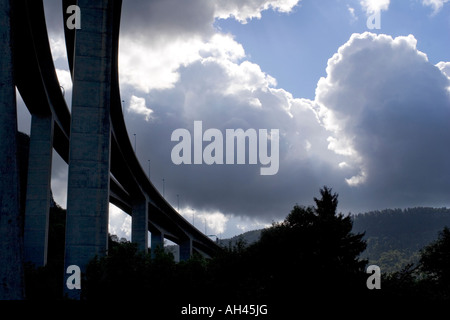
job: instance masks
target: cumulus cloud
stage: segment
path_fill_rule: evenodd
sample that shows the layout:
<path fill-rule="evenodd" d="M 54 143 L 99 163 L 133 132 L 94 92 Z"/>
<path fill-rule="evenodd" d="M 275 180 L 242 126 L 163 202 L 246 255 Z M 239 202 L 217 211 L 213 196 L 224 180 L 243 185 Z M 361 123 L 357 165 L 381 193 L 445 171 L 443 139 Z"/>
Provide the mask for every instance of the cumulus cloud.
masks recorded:
<path fill-rule="evenodd" d="M 231 35 L 218 32 L 213 26 L 215 19 L 233 17 L 243 23 L 252 18 L 260 18 L 262 11 L 271 9 L 281 12 L 290 12 L 300 0 L 258 0 L 236 1 L 220 1 L 196 0 L 187 2 L 178 0 L 150 1 L 137 0 L 123 3 L 122 20 L 128 22 L 122 25 L 120 43 L 120 81 L 146 93 L 153 89 L 169 89 L 179 80 L 179 67 L 188 65 L 207 56 L 235 61 L 244 57 L 244 51 L 242 45 L 236 42 Z"/>
<path fill-rule="evenodd" d="M 133 86 L 137 90 L 147 93 L 152 89 L 162 89 L 171 88 L 179 79 L 178 69 L 181 65 L 185 65 L 199 58 L 199 50 L 203 44 L 200 40 L 194 39 L 175 39 L 161 46 L 155 46 L 146 42 L 141 42 L 129 37 L 122 37 L 120 45 L 120 58 L 119 70 L 121 84 Z"/>
<path fill-rule="evenodd" d="M 182 194 L 186 206 L 193 207 L 203 212 L 220 212 L 226 215 L 257 216 L 270 221 L 275 216 L 284 216 L 296 201 L 302 189 L 311 194 L 318 186 L 317 181 L 325 182 L 319 175 L 342 162 L 342 157 L 327 149 L 326 139 L 328 134 L 324 128 L 320 126 L 314 108 L 314 102 L 306 99 L 296 99 L 289 92 L 277 87 L 275 79 L 262 71 L 258 65 L 246 60 L 235 59 L 235 55 L 216 54 L 222 50 L 204 50 L 200 59 L 179 69 L 180 78 L 172 88 L 152 91 L 150 101 L 154 117 L 148 122 L 133 122 L 133 128 L 137 133 L 140 141 L 145 140 L 148 148 L 139 148 L 138 153 L 142 162 L 152 158 L 152 179 L 156 185 L 161 186 L 161 180 L 165 180 L 166 198 L 174 203 L 178 193 Z M 260 176 L 259 165 L 176 165 L 171 162 L 170 155 L 175 143 L 171 142 L 171 133 L 178 128 L 188 129 L 193 135 L 193 124 L 197 119 L 203 122 L 203 130 L 214 128 L 224 133 L 226 129 L 280 129 L 280 169 L 278 174 L 270 178 Z M 306 180 L 312 183 L 302 186 Z M 317 169 L 311 169 L 312 162 Z M 284 208 L 280 210 L 280 202 Z"/>
<path fill-rule="evenodd" d="M 446 164 L 450 158 L 450 149 L 446 147 L 450 134 L 450 128 L 446 123 L 450 116 L 450 103 L 448 91 L 449 79 L 441 72 L 448 67 L 447 63 L 440 63 L 437 67 L 428 62 L 427 56 L 416 48 L 417 41 L 412 35 L 394 38 L 388 36 L 365 33 L 353 35 L 328 62 L 326 77 L 319 80 L 316 92 L 316 102 L 319 106 L 318 114 L 324 126 L 333 133 L 329 140 L 329 149 L 348 157 L 347 164 L 359 170 L 357 174 L 347 178 L 348 184 L 354 186 L 363 185 L 379 193 L 377 198 L 388 197 L 403 201 L 417 197 L 424 199 L 428 197 L 445 197 L 442 192 L 450 187 L 447 179 L 450 173 Z"/>
<path fill-rule="evenodd" d="M 257 216 L 268 219 L 285 215 L 294 202 L 307 203 L 321 185 L 330 184 L 343 195 L 343 206 L 349 208 L 376 208 L 393 206 L 433 204 L 436 199 L 447 199 L 444 191 L 449 189 L 449 174 L 445 164 L 450 158 L 450 151 L 445 146 L 450 134 L 445 122 L 449 117 L 448 79 L 444 74 L 449 65 L 444 62 L 432 66 L 425 54 L 417 50 L 417 40 L 412 36 L 393 38 L 389 36 L 366 33 L 353 35 L 328 62 L 327 75 L 318 82 L 315 100 L 294 98 L 289 92 L 277 87 L 275 79 L 263 72 L 258 65 L 247 61 L 235 61 L 207 56 L 180 69 L 180 78 L 174 88 L 158 92 L 154 99 L 154 109 L 159 121 L 152 122 L 152 128 L 169 142 L 172 130 L 185 127 L 192 132 L 194 120 L 202 120 L 205 128 L 216 128 L 223 131 L 228 128 L 280 128 L 280 172 L 268 180 L 258 175 L 257 168 L 250 166 L 174 166 L 167 157 L 160 164 L 165 177 L 169 176 L 175 191 L 183 193 L 190 205 L 203 210 L 246 216 Z M 149 140 L 155 154 L 169 155 L 171 147 Z M 142 132 L 150 132 L 149 128 L 142 128 Z"/>
<path fill-rule="evenodd" d="M 144 116 L 145 120 L 149 121 L 153 112 L 154 111 L 149 108 L 147 108 L 145 100 L 145 98 L 135 97 L 137 96 L 132 95 L 130 100 L 129 109 L 128 107 L 129 112 Z"/>
<path fill-rule="evenodd" d="M 220 212 L 225 215 L 250 216 L 268 220 L 286 215 L 292 205 L 297 202 L 308 204 L 321 185 L 329 184 L 343 195 L 343 207 L 354 210 L 411 204 L 413 199 L 419 205 L 444 197 L 441 190 L 448 188 L 442 170 L 450 156 L 444 145 L 449 131 L 443 120 L 448 118 L 448 79 L 441 70 L 447 70 L 447 63 L 430 64 L 425 54 L 416 49 L 417 40 L 412 36 L 394 38 L 385 35 L 355 34 L 330 58 L 326 69 L 327 75 L 318 82 L 315 100 L 295 98 L 288 91 L 277 87 L 276 80 L 261 70 L 260 66 L 247 60 L 243 49 L 231 36 L 219 34 L 200 45 L 198 58 L 177 68 L 178 80 L 169 88 L 151 91 L 148 100 L 154 112 L 149 122 L 133 123 L 140 140 L 144 139 L 149 147 L 137 151 L 142 163 L 152 158 L 152 168 L 159 168 L 152 178 L 157 186 L 164 177 L 166 183 L 166 198 L 175 203 L 175 194 L 182 193 L 187 205 L 205 212 Z M 257 166 L 175 165 L 170 160 L 171 149 L 170 138 L 173 129 L 184 128 L 193 131 L 194 120 L 201 120 L 205 129 L 216 128 L 223 132 L 229 128 L 280 129 L 280 169 L 278 174 L 269 178 L 260 177 Z"/>

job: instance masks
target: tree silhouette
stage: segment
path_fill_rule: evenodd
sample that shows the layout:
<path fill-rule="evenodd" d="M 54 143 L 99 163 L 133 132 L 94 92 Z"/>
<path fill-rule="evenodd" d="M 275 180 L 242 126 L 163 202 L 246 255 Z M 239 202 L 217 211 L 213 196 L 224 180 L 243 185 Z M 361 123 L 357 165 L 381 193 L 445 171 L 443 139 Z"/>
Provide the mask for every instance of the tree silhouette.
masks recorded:
<path fill-rule="evenodd" d="M 426 279 L 431 283 L 434 289 L 434 295 L 437 300 L 450 300 L 450 229 L 446 226 L 439 234 L 438 239 L 421 250 L 421 257 L 419 263 L 419 269 L 426 275 Z"/>
<path fill-rule="evenodd" d="M 321 199 L 314 198 L 316 207 L 304 207 L 296 205 L 283 222 L 274 224 L 263 232 L 260 241 L 250 248 L 258 263 L 258 272 L 264 281 L 264 288 L 268 297 L 283 300 L 301 297 L 302 300 L 315 301 L 319 297 L 332 299 L 336 300 L 348 294 L 358 298 L 359 293 L 366 291 L 365 282 L 366 278 L 365 269 L 367 261 L 359 259 L 360 253 L 364 251 L 366 244 L 362 239 L 364 234 L 352 234 L 352 218 L 336 213 L 338 202 L 338 194 L 332 193 L 332 189 L 325 187 L 320 190 Z"/>
<path fill-rule="evenodd" d="M 446 226 L 439 234 L 437 239 L 426 246 L 420 251 L 420 258 L 418 264 L 409 264 L 399 271 L 390 274 L 384 279 L 384 283 L 382 299 L 383 304 L 389 301 L 403 302 L 404 305 L 409 305 L 416 304 L 426 306 L 431 303 L 436 307 L 440 305 L 448 306 L 450 299 L 450 229 Z"/>
<path fill-rule="evenodd" d="M 329 217 L 333 217 L 337 214 L 336 213 L 338 202 L 338 194 L 334 193 L 333 195 L 332 193 L 332 189 L 327 187 L 328 186 L 324 186 L 320 191 L 322 198 L 320 199 L 314 198 L 316 205 L 315 211 L 319 217 L 324 218 Z"/>

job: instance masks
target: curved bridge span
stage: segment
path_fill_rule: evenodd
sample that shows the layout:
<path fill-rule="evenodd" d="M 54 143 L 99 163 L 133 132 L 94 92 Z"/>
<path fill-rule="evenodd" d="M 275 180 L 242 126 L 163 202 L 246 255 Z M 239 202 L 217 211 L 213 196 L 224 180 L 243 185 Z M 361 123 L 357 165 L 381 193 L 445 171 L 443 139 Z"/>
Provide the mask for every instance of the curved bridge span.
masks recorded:
<path fill-rule="evenodd" d="M 32 117 L 25 212 L 23 253 L 25 260 L 40 266 L 45 265 L 47 257 L 48 216 L 51 195 L 50 186 L 53 148 L 69 165 L 65 251 L 65 268 L 71 265 L 78 265 L 83 273 L 90 258 L 107 254 L 109 202 L 113 204 L 132 216 L 132 242 L 137 243 L 140 250 L 146 251 L 148 246 L 148 230 L 151 234 L 152 247 L 163 245 L 164 237 L 180 245 L 180 260 L 188 259 L 195 250 L 211 257 L 221 249 L 217 244 L 193 226 L 176 211 L 159 193 L 147 176 L 136 156 L 129 138 L 123 116 L 118 77 L 118 55 L 121 8 L 121 0 L 100 1 L 82 0 L 63 0 L 63 15 L 69 5 L 76 5 L 80 8 L 82 24 L 80 29 L 70 30 L 64 26 L 69 65 L 73 83 L 72 107 L 70 112 L 61 90 L 53 63 L 46 26 L 42 0 L 0 0 L 5 9 L 1 13 L 1 35 L 11 35 L 8 39 L 2 38 L 2 54 L 0 115 L 3 128 L 0 132 L 2 182 L 0 186 L 1 200 L 10 199 L 14 205 L 8 209 L 2 208 L 2 215 L 19 216 L 20 207 L 17 166 L 11 171 L 11 156 L 15 156 L 17 121 L 14 87 L 17 87 Z M 80 290 L 69 290 L 65 291 L 73 298 L 80 298 Z M 0 223 L 1 238 L 5 237 L 3 219 Z M 8 252 L 12 255 L 19 249 L 10 248 Z"/>

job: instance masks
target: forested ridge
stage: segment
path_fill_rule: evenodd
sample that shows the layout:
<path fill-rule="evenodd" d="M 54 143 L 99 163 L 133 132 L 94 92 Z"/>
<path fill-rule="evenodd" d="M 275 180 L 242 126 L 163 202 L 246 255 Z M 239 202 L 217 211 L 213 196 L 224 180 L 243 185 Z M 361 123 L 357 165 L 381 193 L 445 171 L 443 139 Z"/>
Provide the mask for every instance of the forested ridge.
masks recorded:
<path fill-rule="evenodd" d="M 353 216 L 353 232 L 365 232 L 364 238 L 367 242 L 367 248 L 361 256 L 368 259 L 370 264 L 375 264 L 381 267 L 383 273 L 388 273 L 400 270 L 408 264 L 418 262 L 420 255 L 420 250 L 433 241 L 437 239 L 438 233 L 446 226 L 450 227 L 450 209 L 446 208 L 416 207 L 417 208 L 399 209 L 389 209 L 378 211 L 373 211 Z"/>

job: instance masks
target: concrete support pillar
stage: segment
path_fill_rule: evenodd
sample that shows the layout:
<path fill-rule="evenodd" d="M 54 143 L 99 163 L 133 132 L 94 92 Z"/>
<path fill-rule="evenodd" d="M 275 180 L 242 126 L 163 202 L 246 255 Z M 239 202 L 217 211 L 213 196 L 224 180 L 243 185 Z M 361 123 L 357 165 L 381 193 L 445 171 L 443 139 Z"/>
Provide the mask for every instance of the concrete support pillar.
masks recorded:
<path fill-rule="evenodd" d="M 154 231 L 155 232 L 151 232 L 151 258 L 155 258 L 157 248 L 163 248 L 164 246 L 164 235 L 162 232 Z"/>
<path fill-rule="evenodd" d="M 145 196 L 133 199 L 132 218 L 132 230 L 131 234 L 132 238 L 132 242 L 138 244 L 138 250 L 141 251 L 148 252 L 148 202 Z"/>
<path fill-rule="evenodd" d="M 16 99 L 13 70 L 11 32 L 11 5 L 10 0 L 0 0 L 0 125 L 0 300 L 19 299 L 24 298 L 23 273 L 23 251 L 22 224 L 20 212 L 20 193 L 17 151 L 17 122 Z"/>
<path fill-rule="evenodd" d="M 111 133 L 110 122 L 111 72 L 112 46 L 112 1 L 104 0 L 100 1 L 81 0 L 77 3 L 81 11 L 82 28 L 76 31 L 73 80 L 72 116 L 70 142 L 67 208 L 65 254 L 65 275 L 64 284 L 65 292 L 70 298 L 80 299 L 82 290 L 68 288 L 67 281 L 72 275 L 66 271 L 70 265 L 77 265 L 82 273 L 85 272 L 87 263 L 97 255 L 102 256 L 107 255 L 108 235 L 110 160 Z"/>
<path fill-rule="evenodd" d="M 189 260 L 192 255 L 192 240 L 193 239 L 189 238 L 184 240 L 179 244 L 180 250 L 180 261 L 184 261 Z"/>
<path fill-rule="evenodd" d="M 24 259 L 35 264 L 37 266 L 44 266 L 47 262 L 48 233 L 49 211 L 51 196 L 52 145 L 53 141 L 53 121 L 52 116 L 46 116 L 32 115 L 30 142 L 26 201 L 25 214 L 24 243 Z"/>

